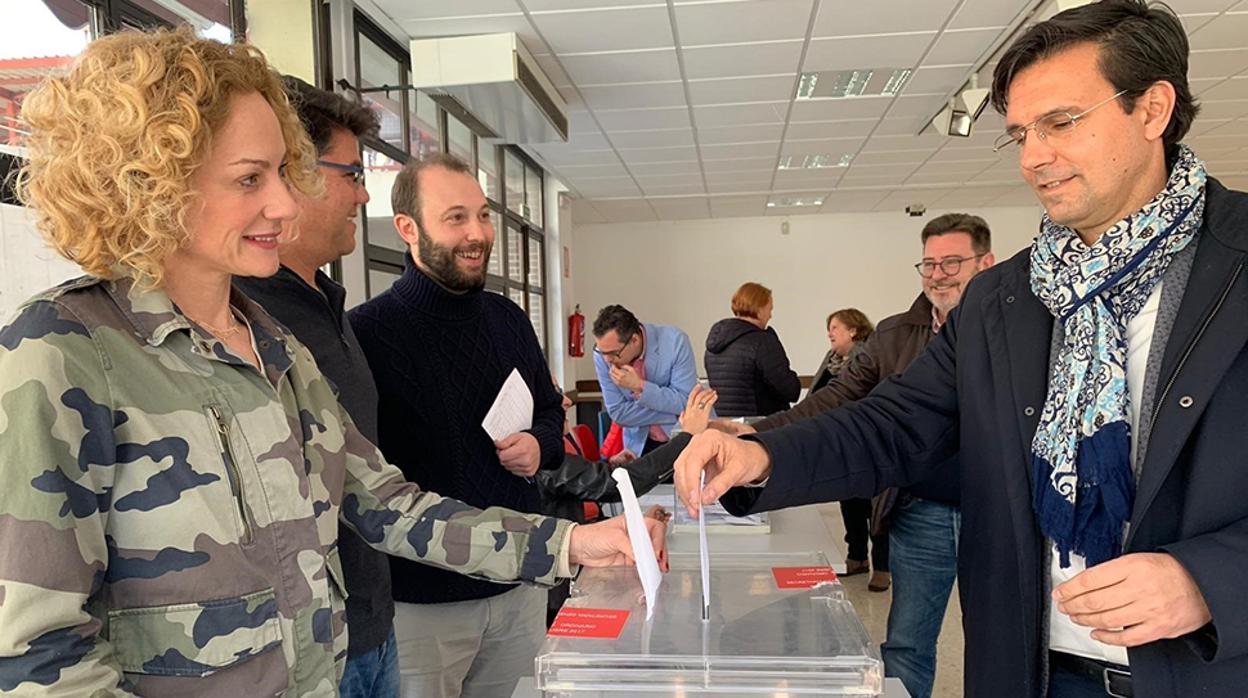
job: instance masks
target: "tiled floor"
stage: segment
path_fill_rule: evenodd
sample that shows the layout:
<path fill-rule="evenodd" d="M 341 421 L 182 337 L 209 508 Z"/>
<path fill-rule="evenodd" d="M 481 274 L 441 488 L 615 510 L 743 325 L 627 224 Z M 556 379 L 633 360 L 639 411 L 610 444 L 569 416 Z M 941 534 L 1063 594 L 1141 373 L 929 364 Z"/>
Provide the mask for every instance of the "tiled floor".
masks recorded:
<path fill-rule="evenodd" d="M 933 698 L 960 698 L 962 694 L 963 660 L 963 636 L 961 624 L 961 612 L 955 588 L 950 600 L 938 645 L 938 663 Z M 869 591 L 866 587 L 869 575 L 857 575 L 843 580 L 847 594 L 873 640 L 879 643 L 884 640 L 891 597 L 888 592 L 878 593 Z M 845 556 L 844 528 L 837 503 L 821 506 L 824 519 L 836 542 L 841 556 Z"/>

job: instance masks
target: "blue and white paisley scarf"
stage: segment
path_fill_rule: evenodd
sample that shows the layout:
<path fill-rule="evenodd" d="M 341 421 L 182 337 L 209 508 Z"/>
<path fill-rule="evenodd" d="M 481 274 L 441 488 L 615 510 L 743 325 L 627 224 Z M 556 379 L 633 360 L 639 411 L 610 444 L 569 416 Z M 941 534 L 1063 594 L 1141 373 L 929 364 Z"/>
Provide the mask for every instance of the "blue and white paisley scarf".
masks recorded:
<path fill-rule="evenodd" d="M 1175 254 L 1188 244 L 1201 224 L 1205 199 L 1206 167 L 1183 145 L 1164 190 L 1140 210 L 1109 229 L 1089 248 L 1076 232 L 1045 217 L 1031 251 L 1031 289 L 1063 327 L 1063 341 L 1054 360 L 1040 422 L 1032 443 L 1033 505 L 1042 532 L 1056 543 L 1062 567 L 1068 567 L 1071 552 L 1084 556 L 1092 566 L 1119 556 L 1124 526 L 1131 516 L 1135 486 L 1130 457 L 1129 396 L 1126 375 L 1126 325 L 1141 310 Z"/>

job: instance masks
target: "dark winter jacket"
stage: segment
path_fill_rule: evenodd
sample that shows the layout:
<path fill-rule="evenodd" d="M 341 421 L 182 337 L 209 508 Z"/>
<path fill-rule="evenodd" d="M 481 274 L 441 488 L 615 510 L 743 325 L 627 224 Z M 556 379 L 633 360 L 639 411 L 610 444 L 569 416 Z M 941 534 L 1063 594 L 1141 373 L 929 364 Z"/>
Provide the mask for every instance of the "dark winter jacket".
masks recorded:
<path fill-rule="evenodd" d="M 798 376 L 792 369 L 782 344 L 772 327 L 764 330 L 749 322 L 734 317 L 720 321 L 713 325 L 707 337 L 704 362 L 710 385 L 720 395 L 715 408 L 720 417 L 759 416 L 786 409 L 799 397 L 801 386 Z"/>

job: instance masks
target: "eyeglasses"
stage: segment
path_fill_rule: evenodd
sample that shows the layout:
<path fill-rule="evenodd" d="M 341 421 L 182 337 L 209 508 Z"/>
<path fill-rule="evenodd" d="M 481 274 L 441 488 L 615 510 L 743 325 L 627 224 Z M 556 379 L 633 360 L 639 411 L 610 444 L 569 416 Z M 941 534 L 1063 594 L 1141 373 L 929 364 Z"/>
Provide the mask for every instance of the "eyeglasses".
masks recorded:
<path fill-rule="evenodd" d="M 628 337 L 622 340 L 622 345 L 619 349 L 611 351 L 602 351 L 597 347 L 595 346 L 593 351 L 605 359 L 619 359 L 624 351 L 626 350 L 634 335 L 629 335 Z"/>
<path fill-rule="evenodd" d="M 1125 94 L 1127 90 L 1121 90 L 1113 95 L 1078 114 L 1071 114 L 1067 112 L 1056 112 L 1045 115 L 1028 125 L 1016 127 L 1008 130 L 994 141 L 993 152 L 998 152 L 1012 145 L 1020 147 L 1025 143 L 1028 130 L 1034 130 L 1041 141 L 1048 142 L 1051 137 L 1059 140 L 1074 131 L 1080 119 Z"/>
<path fill-rule="evenodd" d="M 316 163 L 320 166 L 352 174 L 351 181 L 358 186 L 363 186 L 365 182 L 365 169 L 361 166 L 334 162 L 332 161 L 318 159 Z"/>
<path fill-rule="evenodd" d="M 985 256 L 985 254 L 981 254 L 970 257 L 948 257 L 938 261 L 932 260 L 924 260 L 914 265 L 915 269 L 924 278 L 931 278 L 938 266 L 946 276 L 956 276 L 960 271 L 963 263 L 972 260 L 977 260 Z"/>

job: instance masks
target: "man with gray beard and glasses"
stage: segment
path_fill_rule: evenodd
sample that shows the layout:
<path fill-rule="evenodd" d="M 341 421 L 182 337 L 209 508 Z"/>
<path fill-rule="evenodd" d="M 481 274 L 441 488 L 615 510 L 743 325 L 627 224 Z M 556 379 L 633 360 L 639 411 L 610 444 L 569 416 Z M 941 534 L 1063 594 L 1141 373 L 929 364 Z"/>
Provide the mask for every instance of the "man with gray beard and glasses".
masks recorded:
<path fill-rule="evenodd" d="M 563 457 L 561 396 L 554 390 L 541 348 L 526 313 L 505 297 L 484 291 L 486 268 L 495 237 L 489 205 L 469 166 L 454 156 L 442 154 L 408 163 L 397 177 L 392 194 L 395 227 L 409 247 L 404 274 L 390 289 L 351 311 L 351 322 L 373 372 L 379 391 L 379 447 L 411 480 L 479 507 L 503 506 L 524 512 L 540 512 L 541 500 L 533 477 L 540 468 L 558 467 Z M 403 697 L 510 696 L 520 675 L 530 668 L 544 633 L 546 593 L 539 589 L 481 581 L 395 558 L 391 560 L 402 693 Z M 511 371 L 518 371 L 534 397 L 532 428 L 495 442 L 480 425 Z"/>

